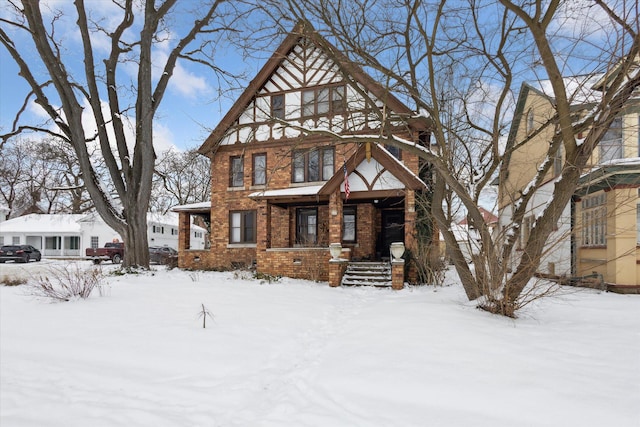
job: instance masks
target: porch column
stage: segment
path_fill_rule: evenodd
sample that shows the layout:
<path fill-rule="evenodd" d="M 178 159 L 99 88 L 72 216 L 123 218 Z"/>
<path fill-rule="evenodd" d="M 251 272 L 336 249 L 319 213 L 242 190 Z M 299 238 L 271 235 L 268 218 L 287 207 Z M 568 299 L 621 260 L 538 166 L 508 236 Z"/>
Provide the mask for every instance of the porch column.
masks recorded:
<path fill-rule="evenodd" d="M 329 206 L 329 243 L 342 243 L 342 228 L 343 206 L 340 189 L 339 187 L 330 195 Z"/>
<path fill-rule="evenodd" d="M 400 290 L 404 288 L 404 274 L 405 262 L 403 258 L 398 260 L 394 259 L 391 263 L 392 267 L 392 289 L 396 290 Z"/>
<path fill-rule="evenodd" d="M 272 206 L 266 201 L 261 201 L 257 210 L 256 227 L 256 268 L 259 272 L 262 266 L 268 265 L 267 254 L 267 249 L 271 247 L 271 214 Z"/>
<path fill-rule="evenodd" d="M 190 249 L 190 214 L 187 212 L 179 212 L 178 237 L 178 251 L 181 252 Z"/>
<path fill-rule="evenodd" d="M 407 249 L 414 250 L 415 248 L 416 218 L 417 218 L 416 207 L 415 192 L 414 190 L 406 189 L 405 192 L 405 209 L 404 242 Z"/>

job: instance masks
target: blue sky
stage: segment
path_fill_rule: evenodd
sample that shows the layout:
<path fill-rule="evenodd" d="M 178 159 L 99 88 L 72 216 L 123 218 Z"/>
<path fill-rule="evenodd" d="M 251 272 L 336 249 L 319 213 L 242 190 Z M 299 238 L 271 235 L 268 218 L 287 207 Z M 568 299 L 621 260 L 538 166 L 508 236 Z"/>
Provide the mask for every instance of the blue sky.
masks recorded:
<path fill-rule="evenodd" d="M 156 147 L 164 149 L 173 145 L 180 149 L 198 148 L 232 105 L 232 101 L 240 93 L 238 89 L 246 79 L 234 84 L 235 90 L 228 92 L 228 86 L 220 83 L 210 68 L 180 60 L 175 70 L 156 116 L 154 134 Z M 21 109 L 30 88 L 19 75 L 17 66 L 4 47 L 0 47 L 0 128 L 3 133 L 10 130 L 17 111 Z M 82 69 L 82 58 L 75 53 L 80 51 L 81 47 L 74 14 L 68 12 L 72 2 L 62 2 L 48 1 L 42 10 L 48 6 L 65 8 L 69 16 L 61 19 L 55 33 L 61 40 L 67 68 L 73 72 L 80 73 Z M 215 57 L 215 65 L 226 72 L 237 74 L 247 71 L 244 75 L 252 78 L 267 58 L 242 59 L 241 52 L 228 45 L 221 44 Z M 39 62 L 31 42 L 23 33 L 12 31 L 11 35 L 27 61 L 32 64 L 34 73 L 45 68 Z M 30 100 L 22 119 L 21 124 L 40 124 L 47 118 L 42 110 Z M 106 37 L 97 35 L 94 40 L 96 71 L 102 71 L 102 59 L 109 51 Z M 171 48 L 171 42 L 164 42 L 154 46 L 154 66 L 162 67 Z M 120 64 L 120 83 L 124 84 L 135 75 L 137 68 L 128 64 Z M 171 36 L 182 36 L 180 30 L 185 27 L 176 17 L 173 28 L 168 24 L 168 33 L 174 31 Z M 120 16 L 117 12 L 109 17 L 108 2 L 87 3 L 106 7 L 101 12 L 109 19 L 113 20 Z M 7 5 L 1 6 L 0 15 L 7 17 Z M 52 103 L 56 105 L 54 92 L 49 92 Z M 274 44 L 268 52 L 276 48 Z M 44 80 L 43 73 L 38 78 Z M 83 77 L 78 73 L 77 80 Z"/>
<path fill-rule="evenodd" d="M 180 60 L 155 119 L 155 132 L 156 146 L 162 149 L 173 146 L 183 149 L 199 147 L 209 133 L 218 123 L 231 106 L 243 87 L 258 71 L 276 47 L 281 38 L 270 38 L 270 43 L 263 41 L 261 46 L 254 46 L 254 53 L 258 58 L 245 59 L 240 51 L 223 41 L 218 46 L 215 65 L 225 71 L 235 73 L 246 72 L 245 78 L 234 85 L 236 89 L 228 93 L 228 84 L 220 82 L 209 68 Z M 17 67 L 4 48 L 0 46 L 0 128 L 4 133 L 10 129 L 16 113 L 22 106 L 29 88 L 19 75 Z M 55 36 L 63 40 L 63 55 L 68 58 L 67 67 L 73 71 L 81 70 L 82 60 L 76 53 L 81 49 L 74 13 L 69 13 L 72 3 L 62 0 L 43 1 L 43 10 L 47 7 L 67 9 L 67 14 L 59 21 Z M 577 7 L 580 2 L 572 2 L 573 7 L 558 27 L 567 33 L 585 23 L 575 16 L 586 9 Z M 15 32 L 11 34 L 29 62 L 37 63 L 37 56 L 27 37 Z M 100 6 L 98 12 L 102 14 L 107 25 L 120 17 L 119 10 L 110 10 L 111 2 L 88 0 L 90 6 Z M 41 109 L 30 102 L 21 124 L 40 124 L 44 118 Z M 162 66 L 171 47 L 171 41 L 166 41 L 155 46 L 154 53 L 158 65 Z M 93 40 L 97 55 L 104 55 L 109 51 L 106 37 L 98 35 Z M 176 36 L 185 25 L 177 18 L 167 26 L 167 35 Z M 121 77 L 130 78 L 135 75 L 136 67 L 122 63 Z M 6 4 L 0 7 L 0 16 L 8 16 Z M 180 4 L 186 9 L 197 3 L 185 2 Z M 98 71 L 102 66 L 101 57 L 95 60 Z M 251 29 L 251 22 L 245 21 L 239 24 Z M 282 22 L 284 29 L 289 30 L 293 24 Z M 42 70 L 43 65 L 36 65 L 34 71 Z M 185 13 L 181 16 L 189 19 L 191 15 Z"/>

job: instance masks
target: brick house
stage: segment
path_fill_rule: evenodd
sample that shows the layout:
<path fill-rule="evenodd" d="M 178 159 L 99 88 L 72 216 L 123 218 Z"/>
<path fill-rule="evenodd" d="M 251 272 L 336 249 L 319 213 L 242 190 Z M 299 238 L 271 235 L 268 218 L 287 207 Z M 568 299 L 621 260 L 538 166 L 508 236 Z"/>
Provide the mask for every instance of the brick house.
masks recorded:
<path fill-rule="evenodd" d="M 393 132 L 403 139 L 426 145 L 430 139 L 427 119 L 413 118 L 416 114 L 349 60 L 306 24 L 300 22 L 286 38 L 200 148 L 200 153 L 210 158 L 212 179 L 211 202 L 175 207 L 185 228 L 193 215 L 201 216 L 210 226 L 210 247 L 204 250 L 192 250 L 186 232 L 179 235 L 179 266 L 185 268 L 227 268 L 252 264 L 261 273 L 327 281 L 329 274 L 329 243 L 342 243 L 343 258 L 354 260 L 388 259 L 390 243 L 401 241 L 410 249 L 415 245 L 416 197 L 428 191 L 422 162 L 416 155 L 396 148 L 377 145 L 371 138 L 383 132 Z M 350 138 L 353 142 L 338 141 L 337 134 Z M 404 117 L 395 120 L 383 118 Z"/>

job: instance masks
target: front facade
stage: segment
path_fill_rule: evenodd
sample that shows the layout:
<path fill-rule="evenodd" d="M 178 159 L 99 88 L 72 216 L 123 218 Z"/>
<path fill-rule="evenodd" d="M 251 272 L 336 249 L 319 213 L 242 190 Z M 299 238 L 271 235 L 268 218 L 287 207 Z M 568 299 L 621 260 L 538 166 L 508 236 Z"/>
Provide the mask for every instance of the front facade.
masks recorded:
<path fill-rule="evenodd" d="M 640 139 L 639 135 L 640 105 L 637 97 L 631 99 L 613 123 L 592 155 L 572 202 L 565 207 L 560 220 L 548 243 L 538 273 L 551 276 L 578 277 L 600 275 L 606 283 L 622 287 L 640 286 Z M 546 95 L 544 83 L 534 86 L 525 84 L 521 91 L 510 135 L 516 141 L 528 141 L 512 154 L 508 172 L 500 181 L 499 203 L 501 227 L 506 227 L 519 192 L 527 186 L 546 157 L 546 152 L 555 129 L 551 126 L 542 127 L 554 114 L 553 99 Z M 552 195 L 556 177 L 560 174 L 564 158 L 560 149 L 543 185 L 529 204 L 516 248 L 521 247 L 528 237 L 528 231 Z M 587 111 L 599 98 L 598 87 L 604 76 L 600 74 L 566 78 L 567 88 L 578 88 L 572 92 L 574 98 L 573 108 L 577 115 Z"/>
<path fill-rule="evenodd" d="M 389 126 L 385 129 L 404 139 L 428 146 L 428 124 L 422 119 L 409 126 L 381 118 L 378 112 L 411 116 L 411 111 L 351 63 L 309 27 L 299 24 L 278 49 L 199 150 L 211 159 L 212 187 L 210 205 L 191 205 L 176 208 L 185 226 L 195 214 L 202 217 L 210 224 L 210 250 L 196 251 L 183 233 L 180 237 L 179 266 L 193 268 L 232 268 L 254 264 L 260 273 L 318 280 L 328 280 L 329 243 L 342 243 L 342 257 L 354 260 L 388 259 L 391 242 L 404 242 L 409 249 L 415 243 L 416 199 L 429 190 L 419 170 L 423 165 L 416 155 L 391 147 L 378 146 L 374 137 L 380 134 L 383 121 Z M 347 137 L 353 142 L 338 141 L 335 135 Z"/>
<path fill-rule="evenodd" d="M 28 244 L 40 250 L 45 257 L 84 257 L 85 249 L 90 247 L 94 248 L 102 247 L 105 243 L 123 239 L 96 214 L 30 214 L 4 221 L 0 225 L 0 245 L 9 245 Z M 169 246 L 175 249 L 178 243 L 178 219 L 176 214 L 163 215 L 155 214 L 148 214 L 148 238 L 149 246 Z M 193 247 L 204 248 L 205 234 L 206 230 L 191 224 L 189 231 Z"/>

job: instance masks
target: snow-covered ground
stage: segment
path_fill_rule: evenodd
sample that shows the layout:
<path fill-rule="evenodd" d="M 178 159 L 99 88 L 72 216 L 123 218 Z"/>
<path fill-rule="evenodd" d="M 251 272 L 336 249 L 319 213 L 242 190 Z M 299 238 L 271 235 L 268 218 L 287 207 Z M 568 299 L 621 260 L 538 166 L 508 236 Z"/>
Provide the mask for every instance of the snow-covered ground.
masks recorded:
<path fill-rule="evenodd" d="M 0 423 L 1 427 L 42 426 L 487 426 L 595 426 L 640 427 L 640 296 L 626 296 L 579 289 L 541 301 L 521 312 L 518 320 L 499 317 L 475 309 L 451 274 L 450 286 L 410 288 L 400 291 L 360 287 L 331 289 L 327 284 L 286 279 L 270 284 L 242 277 L 242 273 L 166 271 L 160 266 L 154 274 L 109 277 L 105 296 L 94 295 L 88 300 L 54 303 L 30 297 L 27 286 L 0 287 Z M 43 263 L 0 265 L 0 274 L 47 266 Z M 202 304 L 215 316 L 203 330 L 199 313 Z"/>

